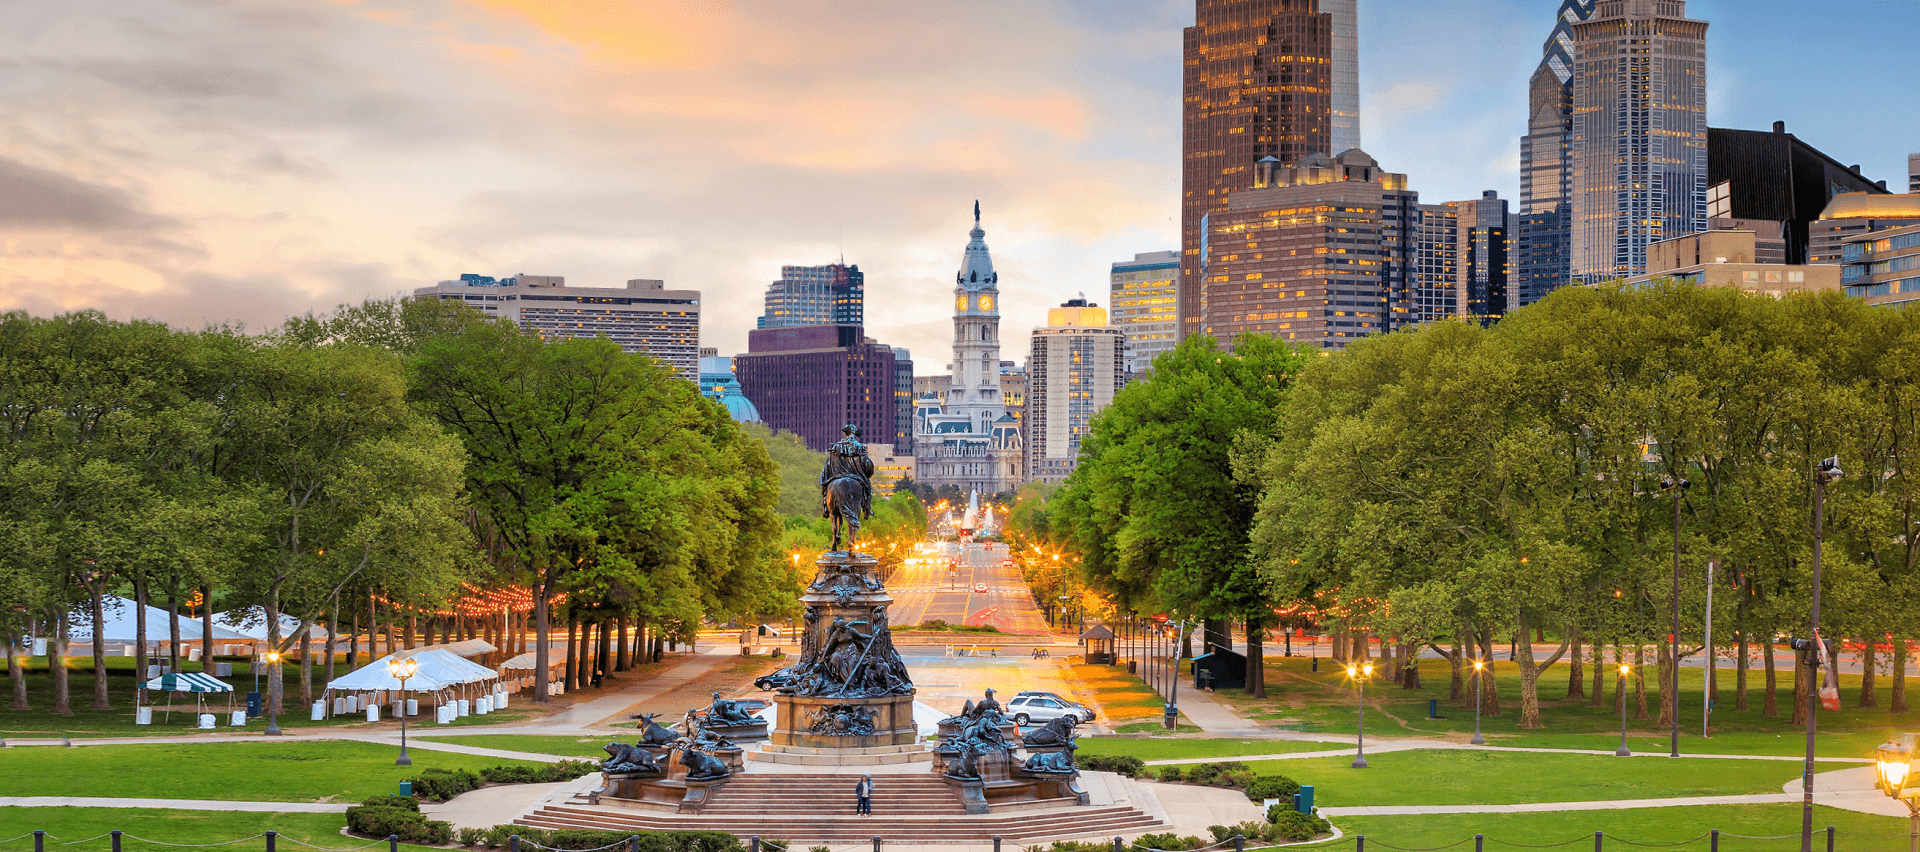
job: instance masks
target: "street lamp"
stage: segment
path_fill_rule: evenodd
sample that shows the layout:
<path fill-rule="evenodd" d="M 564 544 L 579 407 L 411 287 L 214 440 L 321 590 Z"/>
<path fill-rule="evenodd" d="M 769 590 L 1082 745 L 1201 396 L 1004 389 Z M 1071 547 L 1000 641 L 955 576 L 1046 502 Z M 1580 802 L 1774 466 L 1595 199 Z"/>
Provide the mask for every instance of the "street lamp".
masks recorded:
<path fill-rule="evenodd" d="M 395 765 L 410 766 L 412 762 L 407 751 L 407 740 L 406 685 L 406 680 L 417 673 L 417 662 L 411 658 L 403 660 L 390 660 L 388 664 L 389 673 L 400 681 L 400 699 L 399 704 L 402 740 L 400 753 Z"/>
<path fill-rule="evenodd" d="M 1481 714 L 1483 697 L 1482 674 L 1486 667 L 1486 661 L 1475 659 L 1473 663 L 1476 700 L 1475 732 L 1469 743 L 1475 745 L 1486 745 L 1481 733 Z"/>
<path fill-rule="evenodd" d="M 1616 691 L 1621 707 L 1621 737 L 1620 744 L 1616 750 L 1616 756 L 1632 756 L 1627 741 L 1626 681 L 1631 667 L 1627 664 L 1623 663 L 1618 666 L 1619 680 Z"/>
<path fill-rule="evenodd" d="M 1348 677 L 1355 681 L 1359 722 L 1357 744 L 1357 755 L 1350 767 L 1357 769 L 1369 768 L 1364 755 L 1364 688 L 1366 680 L 1371 677 L 1374 667 L 1370 662 L 1359 665 L 1349 665 L 1346 669 Z"/>
<path fill-rule="evenodd" d="M 1661 491 L 1670 494 L 1673 512 L 1673 559 L 1671 613 L 1672 619 L 1672 631 L 1670 635 L 1672 688 L 1663 690 L 1662 700 L 1670 705 L 1671 739 L 1670 757 L 1678 758 L 1679 714 L 1678 687 L 1679 671 L 1678 650 L 1680 574 L 1680 541 L 1681 501 L 1690 485 L 1688 479 L 1663 479 L 1660 485 Z M 1713 650 L 1709 647 L 1706 652 L 1711 656 Z"/>
<path fill-rule="evenodd" d="M 1173 646 L 1169 650 L 1169 679 L 1170 688 L 1169 697 L 1164 710 L 1164 726 L 1170 730 L 1177 730 L 1178 707 L 1177 702 L 1179 679 L 1177 667 L 1179 663 L 1179 649 L 1183 643 L 1185 625 L 1184 621 L 1169 621 L 1169 639 Z"/>
<path fill-rule="evenodd" d="M 269 722 L 263 734 L 269 736 L 282 736 L 282 731 L 277 725 L 277 702 L 273 699 L 278 697 L 279 676 L 278 665 L 281 659 L 279 651 L 269 651 L 266 655 L 267 662 L 274 667 L 273 675 L 269 679 L 270 691 L 275 694 L 268 698 L 267 707 Z"/>
<path fill-rule="evenodd" d="M 1843 475 L 1836 456 L 1820 461 L 1814 477 L 1816 488 L 1813 547 L 1809 646 L 1804 652 L 1815 665 L 1809 668 L 1812 679 L 1807 690 L 1805 758 L 1803 768 L 1802 852 L 1813 852 L 1813 780 L 1819 700 L 1819 665 L 1824 655 L 1824 649 L 1820 647 L 1822 560 L 1824 517 L 1824 498 L 1827 485 L 1839 479 Z"/>
<path fill-rule="evenodd" d="M 1914 747 L 1914 734 L 1902 735 L 1899 742 L 1888 742 L 1878 747 L 1876 755 L 1877 785 L 1885 794 L 1906 805 L 1910 815 L 1910 852 L 1920 852 L 1920 790 L 1909 790 L 1906 785 L 1910 778 Z"/>

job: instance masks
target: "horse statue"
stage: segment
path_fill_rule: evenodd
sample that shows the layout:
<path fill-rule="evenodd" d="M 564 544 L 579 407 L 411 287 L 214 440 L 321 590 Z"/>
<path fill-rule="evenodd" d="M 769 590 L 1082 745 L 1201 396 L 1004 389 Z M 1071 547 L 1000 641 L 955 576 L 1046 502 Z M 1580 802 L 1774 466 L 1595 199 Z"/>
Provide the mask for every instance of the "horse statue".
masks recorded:
<path fill-rule="evenodd" d="M 823 516 L 832 520 L 833 532 L 832 551 L 853 553 L 862 521 L 871 514 L 871 479 L 875 468 L 860 439 L 862 431 L 858 425 L 849 423 L 843 427 L 843 439 L 831 445 L 819 481 L 823 502 Z"/>

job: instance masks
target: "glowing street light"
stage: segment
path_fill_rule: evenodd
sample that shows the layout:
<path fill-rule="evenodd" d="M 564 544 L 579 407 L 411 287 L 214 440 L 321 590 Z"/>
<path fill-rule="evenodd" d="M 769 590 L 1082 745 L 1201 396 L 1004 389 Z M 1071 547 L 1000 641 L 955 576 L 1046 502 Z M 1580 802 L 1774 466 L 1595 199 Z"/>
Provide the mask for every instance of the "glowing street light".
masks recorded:
<path fill-rule="evenodd" d="M 406 680 L 417 673 L 418 666 L 415 660 L 409 658 L 404 660 L 389 660 L 388 666 L 390 674 L 400 681 L 400 690 L 399 713 L 401 720 L 401 729 L 402 739 L 400 753 L 395 765 L 410 766 L 412 762 L 408 754 L 406 733 L 407 729 L 406 696 Z"/>
<path fill-rule="evenodd" d="M 1369 768 L 1364 755 L 1364 688 L 1366 680 L 1370 678 L 1375 668 L 1370 662 L 1359 665 L 1349 665 L 1346 669 L 1347 676 L 1355 682 L 1359 723 L 1357 743 L 1357 755 L 1350 767 L 1357 769 Z"/>
<path fill-rule="evenodd" d="M 1477 659 L 1473 663 L 1476 700 L 1475 731 L 1470 743 L 1474 745 L 1485 745 L 1481 730 L 1481 715 L 1483 696 L 1482 675 L 1487 666 L 1486 661 Z"/>
<path fill-rule="evenodd" d="M 276 703 L 273 699 L 278 697 L 280 679 L 278 677 L 278 665 L 281 659 L 281 654 L 277 651 L 269 651 L 266 655 L 266 659 L 269 664 L 275 667 L 274 677 L 270 677 L 269 684 L 273 689 L 274 695 L 269 697 L 267 709 L 269 717 L 269 723 L 263 734 L 269 736 L 282 736 L 282 731 L 277 725 L 277 714 Z"/>
<path fill-rule="evenodd" d="M 1911 765 L 1913 758 L 1915 735 L 1908 734 L 1900 737 L 1899 742 L 1889 742 L 1877 747 L 1876 758 L 1877 786 L 1890 797 L 1905 804 L 1910 813 L 1910 852 L 1920 852 L 1920 790 L 1909 789 L 1906 785 L 1912 776 Z"/>
<path fill-rule="evenodd" d="M 1630 756 L 1631 752 L 1627 743 L 1626 680 L 1632 668 L 1627 664 L 1623 663 L 1618 666 L 1619 682 L 1616 690 L 1621 708 L 1621 740 L 1616 752 L 1616 756 Z"/>

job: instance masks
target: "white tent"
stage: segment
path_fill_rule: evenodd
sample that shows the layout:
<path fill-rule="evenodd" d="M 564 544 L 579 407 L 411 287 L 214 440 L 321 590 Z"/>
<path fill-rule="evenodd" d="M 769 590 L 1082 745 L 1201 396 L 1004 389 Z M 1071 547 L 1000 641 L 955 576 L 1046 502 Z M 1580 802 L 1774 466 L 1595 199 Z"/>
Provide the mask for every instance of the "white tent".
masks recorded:
<path fill-rule="evenodd" d="M 133 643 L 137 641 L 136 602 L 110 594 L 104 598 L 104 626 L 99 632 L 102 641 L 109 643 Z M 91 643 L 95 637 L 90 607 L 83 607 L 69 617 L 69 639 L 76 643 Z M 164 609 L 146 606 L 147 642 L 153 643 L 170 641 L 168 614 Z M 183 643 L 189 641 L 199 642 L 204 638 L 201 621 L 182 614 L 179 619 L 180 636 Z M 254 639 L 246 634 L 224 628 L 217 622 L 213 628 L 213 638 L 216 643 L 228 642 L 251 645 Z"/>
<path fill-rule="evenodd" d="M 254 639 L 265 641 L 268 637 L 267 623 L 264 607 L 254 606 L 218 613 L 214 616 L 216 631 L 224 627 Z M 301 624 L 299 620 L 283 612 L 279 615 L 280 635 L 284 638 L 296 636 Z M 328 637 L 328 631 L 316 624 L 308 626 L 313 642 L 324 642 Z"/>
<path fill-rule="evenodd" d="M 477 638 L 436 645 L 418 646 L 411 650 L 415 652 L 430 650 L 444 650 L 463 658 L 472 658 L 482 656 L 494 652 L 498 648 L 485 640 Z"/>
<path fill-rule="evenodd" d="M 394 657 L 388 654 L 354 671 L 327 683 L 326 689 L 353 692 L 394 691 L 401 690 L 401 682 L 389 672 L 388 664 Z M 407 692 L 435 692 L 459 682 L 441 680 L 431 671 L 423 667 L 418 673 L 408 678 L 406 685 Z"/>

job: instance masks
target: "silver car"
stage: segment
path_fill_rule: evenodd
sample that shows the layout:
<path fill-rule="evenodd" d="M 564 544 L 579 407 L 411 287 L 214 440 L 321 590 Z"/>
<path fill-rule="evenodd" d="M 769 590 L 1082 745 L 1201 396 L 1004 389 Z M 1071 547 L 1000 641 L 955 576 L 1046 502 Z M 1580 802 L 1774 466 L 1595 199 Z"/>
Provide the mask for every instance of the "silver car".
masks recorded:
<path fill-rule="evenodd" d="M 1006 705 L 1006 712 L 1018 726 L 1026 727 L 1035 722 L 1044 723 L 1060 717 L 1071 716 L 1076 718 L 1079 724 L 1091 722 L 1096 717 L 1092 709 L 1054 696 L 1023 694 L 1012 698 Z"/>

